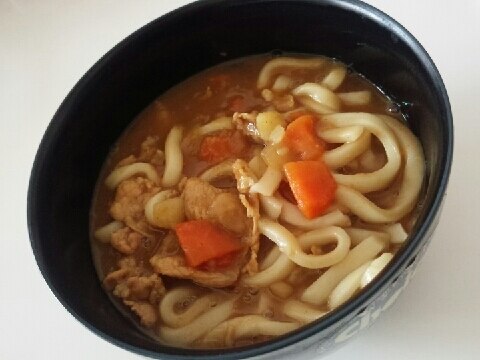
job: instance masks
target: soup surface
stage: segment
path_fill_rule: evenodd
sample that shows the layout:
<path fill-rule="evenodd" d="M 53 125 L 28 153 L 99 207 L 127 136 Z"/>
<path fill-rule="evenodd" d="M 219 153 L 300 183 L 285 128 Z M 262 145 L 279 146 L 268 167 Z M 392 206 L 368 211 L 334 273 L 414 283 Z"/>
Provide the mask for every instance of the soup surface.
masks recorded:
<path fill-rule="evenodd" d="M 228 62 L 202 72 L 164 93 L 142 112 L 118 141 L 105 163 L 97 186 L 91 214 L 91 245 L 99 277 L 114 302 L 139 325 L 162 343 L 180 347 L 217 348 L 247 345 L 285 334 L 321 317 L 338 307 L 361 291 L 389 262 L 405 241 L 415 221 L 424 174 L 424 158 L 419 142 L 406 126 L 398 107 L 369 82 L 337 61 L 322 57 L 261 55 Z"/>

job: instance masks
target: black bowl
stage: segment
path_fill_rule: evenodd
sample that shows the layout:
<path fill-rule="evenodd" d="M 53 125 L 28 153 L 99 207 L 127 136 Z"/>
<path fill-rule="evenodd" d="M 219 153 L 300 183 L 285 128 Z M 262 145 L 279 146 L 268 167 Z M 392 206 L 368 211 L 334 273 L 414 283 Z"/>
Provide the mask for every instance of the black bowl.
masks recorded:
<path fill-rule="evenodd" d="M 453 143 L 453 123 L 447 94 L 437 69 L 422 46 L 400 25 L 391 18 L 372 7 L 358 1 L 342 0 L 311 1 L 307 0 L 207 0 L 191 4 L 161 17 L 140 29 L 116 46 L 88 71 L 64 100 L 47 129 L 36 156 L 31 175 L 28 197 L 28 222 L 32 248 L 42 274 L 55 295 L 68 311 L 93 332 L 113 343 L 137 353 L 157 358 L 180 359 L 191 357 L 214 359 L 234 359 L 253 356 L 273 357 L 306 351 L 318 354 L 347 339 L 369 324 L 392 303 L 408 282 L 436 226 L 451 166 Z M 339 59 L 367 77 L 392 98 L 402 104 L 411 127 L 423 144 L 427 165 L 426 196 L 418 222 L 406 245 L 398 253 L 388 268 L 356 298 L 320 320 L 275 340 L 250 347 L 210 351 L 187 350 L 160 345 L 133 326 L 112 304 L 100 285 L 92 262 L 88 236 L 89 211 L 94 187 L 102 164 L 114 142 L 137 114 L 158 95 L 191 75 L 223 61 L 252 54 L 271 52 L 274 48 L 289 52 L 321 54 Z"/>

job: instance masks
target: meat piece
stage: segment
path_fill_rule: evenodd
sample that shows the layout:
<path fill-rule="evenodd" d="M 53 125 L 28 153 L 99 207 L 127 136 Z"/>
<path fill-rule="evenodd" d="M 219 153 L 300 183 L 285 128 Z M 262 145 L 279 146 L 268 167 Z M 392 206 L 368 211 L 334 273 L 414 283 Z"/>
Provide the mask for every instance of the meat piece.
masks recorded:
<path fill-rule="evenodd" d="M 204 181 L 197 178 L 191 178 L 186 181 L 183 194 L 186 217 L 190 220 L 199 219 L 212 221 L 237 234 L 242 235 L 251 227 L 251 223 L 247 218 L 245 209 L 237 195 L 227 190 L 217 188 Z"/>
<path fill-rule="evenodd" d="M 238 265 L 217 271 L 205 271 L 187 266 L 183 255 L 179 255 L 164 257 L 160 255 L 155 255 L 150 259 L 150 263 L 155 271 L 162 274 L 173 277 L 185 279 L 189 279 L 201 285 L 211 287 L 224 287 L 229 286 L 235 283 L 238 277 L 240 268 Z"/>
<path fill-rule="evenodd" d="M 133 254 L 141 244 L 143 236 L 140 234 L 132 230 L 128 226 L 118 230 L 112 233 L 111 240 L 111 244 L 115 249 L 124 254 L 129 255 Z"/>
<path fill-rule="evenodd" d="M 238 195 L 229 192 L 225 192 L 218 195 L 213 201 L 210 206 L 209 212 L 210 216 L 227 229 L 239 234 L 243 234 L 247 230 L 248 220 L 245 216 L 245 210 L 241 206 Z"/>
<path fill-rule="evenodd" d="M 240 193 L 239 197 L 243 205 L 247 211 L 247 217 L 251 219 L 251 225 L 249 234 L 247 238 L 247 242 L 250 249 L 250 259 L 241 271 L 252 274 L 258 271 L 257 255 L 259 248 L 259 234 L 258 223 L 260 216 L 258 194 L 253 194 L 249 193 L 249 190 L 252 185 L 257 182 L 257 178 L 244 160 L 239 159 L 235 161 L 232 167 L 237 183 L 237 188 Z"/>
<path fill-rule="evenodd" d="M 147 301 L 153 304 L 157 304 L 165 292 L 165 288 L 161 279 L 157 274 L 152 273 L 152 271 L 138 265 L 134 258 L 124 258 L 119 261 L 119 269 L 108 274 L 103 281 L 105 287 L 109 290 L 111 290 L 114 295 L 125 300 L 142 300 Z"/>
<path fill-rule="evenodd" d="M 184 194 L 186 216 L 190 219 L 205 219 L 217 223 L 234 232 L 242 236 L 242 242 L 249 250 L 249 259 L 243 267 L 242 272 L 254 273 L 258 271 L 258 264 L 256 259 L 259 246 L 259 233 L 258 229 L 259 211 L 259 204 L 258 195 L 254 194 L 242 195 L 235 194 L 223 189 L 218 189 L 199 179 L 192 178 L 187 181 Z M 236 172 L 251 176 L 253 175 L 244 160 L 237 160 L 234 164 L 234 173 Z M 241 193 L 245 191 L 238 189 Z M 246 184 L 242 185 L 247 189 Z M 237 183 L 242 182 L 237 179 Z"/>
<path fill-rule="evenodd" d="M 149 135 L 142 143 L 140 147 L 140 152 L 138 156 L 130 155 L 120 161 L 117 165 L 117 167 L 125 166 L 137 162 L 145 162 L 150 163 L 155 166 L 160 167 L 164 165 L 165 155 L 164 157 L 164 152 L 159 149 L 159 137 L 157 136 L 153 137 Z"/>
<path fill-rule="evenodd" d="M 110 209 L 111 216 L 116 220 L 121 221 L 140 234 L 147 236 L 152 236 L 153 232 L 146 220 L 144 210 L 146 202 L 160 190 L 151 180 L 141 177 L 124 180 L 117 188 L 115 199 Z"/>
<path fill-rule="evenodd" d="M 187 156 L 196 156 L 198 154 L 201 143 L 203 139 L 202 137 L 198 135 L 198 128 L 194 128 L 194 129 L 190 131 L 186 134 L 182 140 L 181 145 L 182 153 Z"/>
<path fill-rule="evenodd" d="M 246 162 L 243 160 L 237 159 L 232 166 L 232 169 L 237 182 L 237 190 L 242 194 L 248 194 L 251 186 L 252 186 L 257 182 L 257 178 Z"/>
<path fill-rule="evenodd" d="M 163 165 L 164 161 L 164 155 L 163 151 L 159 150 L 159 136 L 149 136 L 142 142 L 141 146 L 141 150 L 139 156 L 137 157 L 137 161 L 142 162 L 149 162 L 153 164 L 158 166 Z"/>
<path fill-rule="evenodd" d="M 103 283 L 106 288 L 111 291 L 111 290 L 116 289 L 115 288 L 118 284 L 123 283 L 128 276 L 129 272 L 128 269 L 122 268 L 119 269 L 111 272 L 104 278 Z"/>
<path fill-rule="evenodd" d="M 165 292 L 165 289 L 162 282 L 160 277 L 156 274 L 153 274 L 149 276 L 134 276 L 130 277 L 123 283 L 118 285 L 121 287 L 118 289 L 114 289 L 113 293 L 117 296 L 125 299 L 144 300 L 148 300 L 149 302 L 154 304 L 158 302 Z M 116 294 L 117 290 L 122 296 Z"/>
<path fill-rule="evenodd" d="M 255 124 L 258 113 L 255 111 L 249 113 L 245 113 L 235 112 L 233 115 L 233 123 L 235 127 L 243 132 L 243 134 L 250 138 L 255 142 L 263 145 L 264 143 L 260 136 L 260 134 Z"/>
<path fill-rule="evenodd" d="M 119 269 L 111 272 L 105 277 L 103 283 L 105 287 L 109 290 L 113 290 L 117 284 L 125 281 L 128 276 L 139 275 L 143 271 L 138 267 L 136 265 L 136 260 L 130 257 L 126 257 L 121 259 L 120 259 L 118 263 Z"/>
<path fill-rule="evenodd" d="M 164 294 L 165 290 L 161 281 L 157 274 L 153 274 L 149 276 L 132 276 L 126 280 L 125 284 L 129 291 L 129 295 L 125 297 L 124 295 L 122 298 L 129 298 L 139 300 L 147 300 L 152 303 L 157 303 L 161 296 Z"/>
<path fill-rule="evenodd" d="M 261 93 L 262 97 L 268 102 L 272 102 L 276 110 L 280 111 L 281 112 L 286 112 L 292 110 L 295 105 L 295 101 L 292 95 L 289 94 L 283 95 L 274 94 L 271 90 L 267 89 L 263 89 Z"/>
<path fill-rule="evenodd" d="M 257 197 L 234 193 L 228 190 L 215 188 L 206 182 L 197 178 L 190 178 L 186 182 L 183 194 L 186 214 L 187 218 L 191 220 L 201 219 L 211 221 L 241 236 L 241 240 L 245 247 L 237 256 L 234 262 L 226 268 L 219 270 L 188 267 L 184 257 L 179 249 L 178 242 L 173 232 L 164 239 L 156 254 L 149 260 L 155 272 L 173 277 L 190 279 L 199 284 L 212 287 L 223 287 L 231 285 L 236 282 L 241 271 L 251 273 L 258 271 L 258 265 L 256 260 L 259 244 L 258 220 L 259 214 Z M 174 254 L 171 249 L 175 250 Z"/>
<path fill-rule="evenodd" d="M 244 265 L 242 269 L 242 273 L 246 273 L 251 274 L 258 272 L 258 267 L 257 256 L 259 248 L 259 235 L 258 222 L 260 217 L 259 208 L 259 200 L 257 194 L 250 194 L 246 195 L 242 194 L 240 196 L 240 200 L 247 210 L 247 216 L 252 219 L 252 224 L 251 231 L 247 238 L 246 238 L 250 251 L 249 261 Z"/>
<path fill-rule="evenodd" d="M 139 316 L 141 324 L 147 327 L 153 327 L 156 323 L 158 319 L 157 310 L 154 306 L 149 303 L 145 302 L 138 302 L 134 301 L 124 300 L 124 304 L 130 307 L 131 310 Z"/>
<path fill-rule="evenodd" d="M 292 95 L 289 94 L 278 97 L 273 98 L 273 103 L 276 109 L 277 110 L 281 112 L 285 112 L 289 111 L 293 109 L 295 105 L 295 101 Z"/>

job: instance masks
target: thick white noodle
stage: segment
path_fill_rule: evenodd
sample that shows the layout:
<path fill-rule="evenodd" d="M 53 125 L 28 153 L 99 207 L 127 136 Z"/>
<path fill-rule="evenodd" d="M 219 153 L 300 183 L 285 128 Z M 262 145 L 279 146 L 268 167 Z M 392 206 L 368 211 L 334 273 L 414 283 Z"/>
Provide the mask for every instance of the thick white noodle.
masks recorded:
<path fill-rule="evenodd" d="M 278 258 L 282 253 L 278 247 L 279 246 L 274 246 L 263 259 L 259 264 L 259 268 L 260 270 L 264 270 L 272 265 Z"/>
<path fill-rule="evenodd" d="M 322 115 L 335 113 L 337 111 L 334 111 L 328 107 L 325 106 L 307 97 L 298 97 L 297 100 L 299 102 L 307 109 Z"/>
<path fill-rule="evenodd" d="M 362 288 L 369 284 L 373 280 L 388 264 L 393 258 L 393 254 L 389 253 L 383 253 L 383 254 L 371 262 L 363 274 L 361 279 L 360 284 Z"/>
<path fill-rule="evenodd" d="M 183 312 L 178 314 L 175 310 L 175 305 L 187 300 L 190 297 L 195 297 L 197 292 L 192 288 L 181 287 L 170 290 L 166 293 L 162 299 L 159 308 L 160 316 L 164 324 L 173 328 L 177 328 L 182 327 L 190 323 L 200 315 L 210 308 L 215 304 L 215 300 L 211 294 L 202 297 L 197 299 Z"/>
<path fill-rule="evenodd" d="M 348 254 L 351 244 L 349 236 L 342 228 L 335 226 L 331 226 L 317 229 L 301 234 L 297 239 L 301 249 L 304 250 L 312 247 L 313 246 L 319 246 L 327 244 L 334 240 L 336 241 L 337 245 L 334 249 L 327 253 L 318 255 L 306 254 L 302 252 L 295 256 L 300 258 L 297 264 L 307 268 L 324 268 L 335 264 L 339 262 Z"/>
<path fill-rule="evenodd" d="M 273 312 L 275 305 L 273 301 L 273 297 L 267 292 L 269 291 L 261 290 L 259 292 L 259 297 L 256 308 L 255 307 L 254 313 L 259 315 L 266 316 L 273 314 Z"/>
<path fill-rule="evenodd" d="M 170 198 L 174 197 L 178 195 L 177 191 L 172 189 L 168 189 L 168 190 L 161 191 L 152 197 L 148 200 L 145 206 L 145 215 L 147 220 L 150 224 L 155 225 L 154 213 L 154 209 L 156 204 Z"/>
<path fill-rule="evenodd" d="M 235 160 L 229 159 L 211 167 L 203 172 L 199 177 L 201 179 L 208 182 L 211 182 L 218 179 L 228 177 L 234 177 L 233 170 L 232 166 Z"/>
<path fill-rule="evenodd" d="M 380 228 L 390 235 L 390 241 L 395 244 L 399 244 L 404 243 L 408 236 L 401 223 L 393 223 L 395 224 L 391 224 L 385 225 Z"/>
<path fill-rule="evenodd" d="M 279 57 L 269 61 L 264 65 L 259 74 L 257 81 L 257 88 L 262 89 L 267 87 L 271 85 L 274 80 L 274 77 L 286 71 L 302 69 L 318 69 L 326 62 L 322 59 L 316 58 L 305 59 L 285 57 Z"/>
<path fill-rule="evenodd" d="M 287 316 L 293 319 L 302 323 L 309 323 L 325 315 L 327 312 L 316 309 L 298 300 L 290 299 L 285 302 L 283 308 L 283 313 Z"/>
<path fill-rule="evenodd" d="M 127 165 L 114 169 L 105 180 L 105 183 L 107 187 L 113 190 L 123 181 L 131 177 L 136 174 L 142 174 L 157 185 L 160 185 L 160 179 L 154 166 L 148 163 L 137 162 L 132 164 Z"/>
<path fill-rule="evenodd" d="M 334 265 L 325 271 L 318 279 L 305 289 L 301 296 L 301 300 L 316 305 L 323 305 L 333 290 L 344 277 L 357 268 L 366 262 L 374 258 L 385 248 L 385 242 L 378 238 L 371 236 L 363 241 L 351 250 L 343 260 L 339 263 Z"/>
<path fill-rule="evenodd" d="M 371 99 L 371 92 L 367 90 L 362 90 L 364 91 L 359 91 L 344 93 L 337 93 L 337 95 L 341 100 L 344 105 L 349 106 L 355 106 L 366 105 L 370 103 Z"/>
<path fill-rule="evenodd" d="M 297 265 L 294 269 L 285 280 L 285 281 L 294 286 L 298 286 L 304 282 L 305 275 L 308 270 L 298 266 Z"/>
<path fill-rule="evenodd" d="M 108 224 L 104 225 L 104 226 L 97 229 L 94 233 L 94 237 L 98 240 L 103 243 L 110 243 L 112 234 L 125 226 L 122 222 L 118 221 L 113 221 Z"/>
<path fill-rule="evenodd" d="M 326 214 L 331 213 L 329 212 L 337 211 L 337 210 L 343 213 L 343 214 L 347 214 L 351 211 L 348 208 L 343 205 L 338 203 L 339 202 L 334 202 L 333 204 L 328 207 L 325 211 Z M 338 225 L 341 226 L 349 226 L 347 225 Z"/>
<path fill-rule="evenodd" d="M 296 329 L 300 326 L 298 323 L 290 322 L 284 322 L 271 320 L 259 315 L 246 315 L 227 320 L 219 325 L 207 334 L 203 340 L 203 344 L 222 344 L 230 347 L 235 345 L 236 340 L 247 337 L 264 336 L 279 336 Z"/>
<path fill-rule="evenodd" d="M 326 165 L 331 169 L 337 169 L 342 167 L 346 165 L 370 148 L 371 140 L 371 134 L 367 131 L 363 131 L 360 137 L 356 140 L 350 143 L 346 143 L 331 150 L 327 151 L 323 154 L 323 159 Z M 338 177 L 340 174 L 334 174 L 334 177 Z"/>
<path fill-rule="evenodd" d="M 340 113 L 323 116 L 322 121 L 338 127 L 359 125 L 364 127 L 378 138 L 384 147 L 388 162 L 379 170 L 369 173 L 359 173 L 352 175 L 334 174 L 334 178 L 338 184 L 347 186 L 362 193 L 366 193 L 383 189 L 389 185 L 398 173 L 401 165 L 401 152 L 395 134 L 386 123 L 382 119 L 375 115 L 367 113 Z"/>
<path fill-rule="evenodd" d="M 284 281 L 279 281 L 281 282 L 277 282 L 270 285 L 269 288 L 272 294 L 283 299 L 287 298 L 292 294 L 294 290 L 292 286 L 291 285 Z"/>
<path fill-rule="evenodd" d="M 341 85 L 345 78 L 347 73 L 347 69 L 346 68 L 342 66 L 338 66 L 331 70 L 325 77 L 321 82 L 321 86 L 322 85 L 333 91 L 334 91 Z"/>
<path fill-rule="evenodd" d="M 233 129 L 233 125 L 232 118 L 230 117 L 220 117 L 198 128 L 198 134 L 202 136 L 207 134 L 221 130 L 224 130 Z"/>
<path fill-rule="evenodd" d="M 360 228 L 356 228 L 350 227 L 351 228 L 346 228 L 344 229 L 350 237 L 352 245 L 355 246 L 359 244 L 362 241 L 371 236 L 374 236 L 386 242 L 390 241 L 390 234 L 383 232 L 365 229 Z"/>
<path fill-rule="evenodd" d="M 370 260 L 350 273 L 343 279 L 339 283 L 334 289 L 330 295 L 328 301 L 328 305 L 330 309 L 334 309 L 341 305 L 352 297 L 357 291 L 360 287 L 360 281 L 364 273 L 371 263 Z"/>
<path fill-rule="evenodd" d="M 246 286 L 256 287 L 258 288 L 263 287 L 267 287 L 275 282 L 280 281 L 284 279 L 292 272 L 296 265 L 284 254 L 280 254 L 273 264 L 265 269 L 260 271 L 256 274 L 245 277 L 242 279 L 242 283 Z"/>
<path fill-rule="evenodd" d="M 316 130 L 317 135 L 325 141 L 329 143 L 349 143 L 354 141 L 358 139 L 362 134 L 365 129 L 361 126 L 355 125 L 353 126 L 349 126 L 338 128 L 322 129 L 321 127 L 317 127 L 317 132 Z"/>
<path fill-rule="evenodd" d="M 283 75 L 279 75 L 274 82 L 272 86 L 272 90 L 278 92 L 280 92 L 291 89 L 294 85 L 295 84 L 294 80 L 289 77 L 290 76 Z"/>
<path fill-rule="evenodd" d="M 302 104 L 321 114 L 328 114 L 336 112 L 340 109 L 340 101 L 336 94 L 327 88 L 320 85 L 316 83 L 305 83 L 292 90 L 292 94 L 296 96 Z"/>
<path fill-rule="evenodd" d="M 338 186 L 336 193 L 336 198 L 338 202 L 346 206 L 356 215 L 364 221 L 375 223 L 387 223 L 397 221 L 406 215 L 414 208 L 420 192 L 425 172 L 425 165 L 423 153 L 419 140 L 414 136 L 408 128 L 395 119 L 387 116 L 380 116 L 383 121 L 394 131 L 400 145 L 405 158 L 402 181 L 399 192 L 392 207 L 385 209 L 379 207 L 358 191 L 343 185 Z"/>
<path fill-rule="evenodd" d="M 295 226 L 304 230 L 310 230 L 330 226 L 334 226 L 346 227 L 351 225 L 350 218 L 339 210 L 335 210 L 313 219 L 307 219 L 300 211 L 297 206 L 278 196 L 282 203 L 282 207 L 280 215 L 280 219 L 286 223 Z"/>
<path fill-rule="evenodd" d="M 385 154 L 383 153 L 374 152 L 371 148 L 368 148 L 360 157 L 359 155 L 358 161 L 359 165 L 363 168 L 364 171 L 366 171 L 370 172 L 375 171 L 384 166 L 385 162 Z"/>
<path fill-rule="evenodd" d="M 271 166 L 269 166 L 263 175 L 259 180 L 259 181 L 252 185 L 250 189 L 250 193 L 258 193 L 267 196 L 272 196 L 277 189 L 282 179 L 282 172 L 279 170 Z"/>
<path fill-rule="evenodd" d="M 277 244 L 280 250 L 292 261 L 298 265 L 312 269 L 325 268 L 340 262 L 348 254 L 350 246 L 350 239 L 348 235 L 342 228 L 332 226 L 311 231 L 303 234 L 297 238 L 287 229 L 277 222 L 264 218 L 260 218 L 259 223 L 259 232 L 264 235 Z M 309 248 L 314 245 L 324 245 L 332 242 L 332 240 L 336 241 L 337 245 L 333 250 L 325 254 L 317 255 L 304 253 L 304 250 Z"/>
<path fill-rule="evenodd" d="M 276 219 L 280 216 L 283 204 L 281 200 L 274 196 L 265 196 L 261 194 L 260 194 L 259 198 L 261 207 L 265 214 L 270 218 L 275 220 Z"/>
<path fill-rule="evenodd" d="M 158 334 L 161 339 L 170 345 L 177 346 L 185 346 L 193 342 L 230 317 L 233 312 L 234 300 L 229 300 L 217 305 L 199 316 L 191 322 L 183 327 L 173 328 L 161 325 L 158 330 Z"/>
<path fill-rule="evenodd" d="M 181 144 L 183 129 L 181 126 L 174 126 L 172 128 L 167 136 L 165 143 L 165 168 L 162 183 L 164 187 L 171 187 L 176 185 L 179 181 L 182 175 L 183 163 L 183 155 L 181 149 Z"/>

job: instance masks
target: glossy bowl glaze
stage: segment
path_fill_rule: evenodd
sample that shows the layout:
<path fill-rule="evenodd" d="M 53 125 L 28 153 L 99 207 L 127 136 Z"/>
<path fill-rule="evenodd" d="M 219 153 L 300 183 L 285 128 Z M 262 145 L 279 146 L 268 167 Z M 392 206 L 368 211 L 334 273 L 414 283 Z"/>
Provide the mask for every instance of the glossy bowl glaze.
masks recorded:
<path fill-rule="evenodd" d="M 194 357 L 198 359 L 279 358 L 295 353 L 320 354 L 345 341 L 373 322 L 396 298 L 409 281 L 436 227 L 452 161 L 453 129 L 450 107 L 444 84 L 432 60 L 412 35 L 390 17 L 370 6 L 354 0 L 205 0 L 188 5 L 159 18 L 140 29 L 113 48 L 89 70 L 70 92 L 56 113 L 44 135 L 32 169 L 28 197 L 28 222 L 32 248 L 42 274 L 55 295 L 67 310 L 89 329 L 110 342 L 139 354 L 162 359 L 181 359 Z M 289 52 L 320 54 L 339 59 L 374 82 L 388 95 L 401 104 L 413 131 L 420 139 L 424 148 L 427 165 L 426 195 L 418 222 L 407 243 L 398 253 L 387 269 L 358 296 L 319 320 L 275 340 L 248 347 L 222 350 L 191 350 L 163 346 L 137 329 L 112 304 L 100 284 L 92 262 L 88 234 L 89 211 L 94 187 L 102 164 L 114 142 L 137 114 L 162 92 L 197 72 L 224 61 L 248 55 L 269 52 L 277 49 Z"/>

